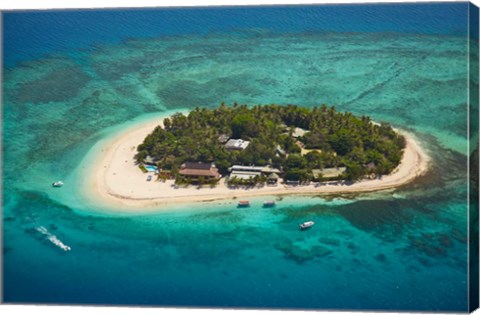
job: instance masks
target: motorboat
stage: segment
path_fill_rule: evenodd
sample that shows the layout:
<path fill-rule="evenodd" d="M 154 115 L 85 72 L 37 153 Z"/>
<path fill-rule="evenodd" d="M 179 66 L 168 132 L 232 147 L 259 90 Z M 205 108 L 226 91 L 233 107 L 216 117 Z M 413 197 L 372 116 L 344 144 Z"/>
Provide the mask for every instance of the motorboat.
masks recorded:
<path fill-rule="evenodd" d="M 45 227 L 41 226 L 40 226 L 36 228 L 37 231 L 46 236 L 46 237 L 51 243 L 55 245 L 61 249 L 65 251 L 70 251 L 71 249 L 71 247 L 65 244 L 59 239 L 54 235 L 48 231 Z"/>
<path fill-rule="evenodd" d="M 55 187 L 61 187 L 65 184 L 61 181 L 56 181 L 52 183 L 52 186 Z"/>
<path fill-rule="evenodd" d="M 305 222 L 299 225 L 300 230 L 305 230 L 310 228 L 315 224 L 314 221 L 309 221 Z"/>
<path fill-rule="evenodd" d="M 274 207 L 275 205 L 275 201 L 265 201 L 264 200 L 263 207 Z"/>
<path fill-rule="evenodd" d="M 241 200 L 243 201 L 239 201 L 238 206 L 239 207 L 248 207 L 250 206 L 250 202 L 247 200 Z"/>

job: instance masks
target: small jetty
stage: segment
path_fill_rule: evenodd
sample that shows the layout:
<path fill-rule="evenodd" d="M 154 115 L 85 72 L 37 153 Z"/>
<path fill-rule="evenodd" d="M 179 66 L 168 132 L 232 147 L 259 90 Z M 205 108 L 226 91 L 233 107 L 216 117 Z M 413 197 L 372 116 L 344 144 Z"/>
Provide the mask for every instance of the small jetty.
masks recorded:
<path fill-rule="evenodd" d="M 305 230 L 310 228 L 315 224 L 314 221 L 307 221 L 299 225 L 300 230 Z"/>
<path fill-rule="evenodd" d="M 56 181 L 52 183 L 52 186 L 55 187 L 61 187 L 65 184 L 61 181 Z"/>
<path fill-rule="evenodd" d="M 268 207 L 274 207 L 276 205 L 275 201 L 264 201 L 263 206 L 263 207 L 267 208 Z"/>
<path fill-rule="evenodd" d="M 250 202 L 247 200 L 241 200 L 240 202 L 239 200 L 238 207 L 243 208 L 248 207 L 250 206 Z"/>

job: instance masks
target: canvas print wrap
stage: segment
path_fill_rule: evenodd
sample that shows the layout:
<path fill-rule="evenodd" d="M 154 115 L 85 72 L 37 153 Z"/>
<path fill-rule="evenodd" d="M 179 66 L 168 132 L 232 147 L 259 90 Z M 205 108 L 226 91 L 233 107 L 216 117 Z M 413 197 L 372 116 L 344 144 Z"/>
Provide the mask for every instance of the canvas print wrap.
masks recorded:
<path fill-rule="evenodd" d="M 469 36 L 469 69 L 470 73 L 469 86 L 469 105 L 470 159 L 469 172 L 470 176 L 469 217 L 469 261 L 469 307 L 471 312 L 478 307 L 479 299 L 479 273 L 479 267 L 478 263 L 479 253 L 479 233 L 478 210 L 479 204 L 478 193 L 479 158 L 478 154 L 479 142 L 478 134 L 479 130 L 479 86 L 478 82 L 479 68 L 479 52 L 478 41 L 479 19 L 479 10 L 471 3 L 469 11 L 469 27 L 470 31 Z"/>
<path fill-rule="evenodd" d="M 444 3 L 145 8 L 141 9 L 2 11 L 3 44 L 2 129 L 3 302 L 16 304 L 117 305 L 274 309 L 468 312 L 478 308 L 478 8 L 467 2 Z"/>

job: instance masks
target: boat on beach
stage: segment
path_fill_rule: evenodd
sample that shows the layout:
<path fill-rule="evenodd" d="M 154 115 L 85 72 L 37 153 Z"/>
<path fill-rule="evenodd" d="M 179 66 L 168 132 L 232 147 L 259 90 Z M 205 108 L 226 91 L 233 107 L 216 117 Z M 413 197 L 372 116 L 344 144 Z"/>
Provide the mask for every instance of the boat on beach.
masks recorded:
<path fill-rule="evenodd" d="M 56 181 L 52 183 L 52 186 L 55 187 L 61 187 L 65 184 L 61 181 Z"/>
<path fill-rule="evenodd" d="M 314 221 L 307 221 L 299 225 L 300 230 L 305 230 L 310 228 L 315 224 Z"/>
<path fill-rule="evenodd" d="M 241 200 L 243 201 L 239 201 L 238 206 L 239 207 L 248 207 L 250 206 L 250 202 L 247 200 Z"/>
<path fill-rule="evenodd" d="M 265 201 L 264 200 L 263 207 L 274 207 L 275 205 L 275 201 Z"/>

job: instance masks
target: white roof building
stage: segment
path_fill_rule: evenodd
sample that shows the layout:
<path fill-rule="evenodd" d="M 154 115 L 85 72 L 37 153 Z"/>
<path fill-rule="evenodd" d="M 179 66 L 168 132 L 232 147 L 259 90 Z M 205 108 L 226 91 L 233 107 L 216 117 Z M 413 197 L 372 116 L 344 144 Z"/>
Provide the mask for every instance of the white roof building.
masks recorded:
<path fill-rule="evenodd" d="M 262 166 L 248 166 L 238 165 L 234 165 L 230 168 L 228 169 L 231 171 L 250 172 L 263 172 L 261 171 L 265 168 Z"/>
<path fill-rule="evenodd" d="M 307 131 L 307 130 L 297 127 L 293 130 L 292 135 L 295 139 L 296 138 L 303 136 Z"/>
<path fill-rule="evenodd" d="M 243 150 L 249 146 L 247 145 L 251 142 L 240 139 L 229 139 L 225 145 L 225 148 L 228 150 Z"/>
<path fill-rule="evenodd" d="M 344 174 L 346 171 L 346 167 L 334 167 L 334 168 L 314 169 L 313 168 L 312 172 L 315 177 L 317 177 L 321 174 L 323 177 L 324 178 L 334 178 Z"/>
<path fill-rule="evenodd" d="M 261 176 L 261 172 L 254 172 L 236 171 L 232 171 L 230 175 L 230 178 L 247 179 L 253 178 L 253 177 L 257 176 Z"/>
<path fill-rule="evenodd" d="M 268 174 L 276 174 L 280 173 L 280 170 L 266 166 L 248 166 L 238 165 L 234 165 L 229 169 L 231 173 L 230 178 L 236 177 L 240 179 L 247 179 L 252 178 L 256 176 L 262 176 L 263 174 L 267 175 Z"/>

